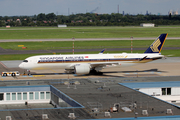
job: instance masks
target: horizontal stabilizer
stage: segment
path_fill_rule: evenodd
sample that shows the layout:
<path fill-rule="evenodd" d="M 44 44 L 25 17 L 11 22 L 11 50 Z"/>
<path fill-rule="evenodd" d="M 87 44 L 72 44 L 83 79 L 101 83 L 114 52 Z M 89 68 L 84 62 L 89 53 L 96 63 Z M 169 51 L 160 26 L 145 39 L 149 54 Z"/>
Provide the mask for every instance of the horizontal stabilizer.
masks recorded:
<path fill-rule="evenodd" d="M 141 61 L 147 58 L 147 56 L 144 57 L 138 60 Z"/>

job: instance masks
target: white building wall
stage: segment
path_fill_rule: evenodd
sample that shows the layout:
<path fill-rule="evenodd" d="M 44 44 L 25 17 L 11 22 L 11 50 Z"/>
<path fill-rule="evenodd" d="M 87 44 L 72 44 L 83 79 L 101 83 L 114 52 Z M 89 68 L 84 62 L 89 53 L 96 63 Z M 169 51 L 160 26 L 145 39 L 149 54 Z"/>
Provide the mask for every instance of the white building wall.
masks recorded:
<path fill-rule="evenodd" d="M 149 95 L 161 95 L 161 88 L 142 88 L 138 90 Z"/>
<path fill-rule="evenodd" d="M 4 93 L 4 100 L 0 101 L 0 104 L 25 104 L 25 102 L 32 103 L 49 103 L 51 98 L 51 95 L 50 97 L 48 100 L 46 97 L 46 92 L 50 92 L 48 91 L 39 91 L 38 90 L 39 94 L 39 99 L 35 99 L 35 92 L 33 92 L 33 97 L 32 101 L 29 97 L 29 93 L 31 92 L 7 92 L 10 93 L 10 100 L 7 100 L 7 93 Z M 16 93 L 16 100 L 12 100 L 12 93 Z M 27 93 L 27 100 L 24 100 L 23 97 L 23 93 Z M 40 93 L 43 92 L 44 92 L 44 99 L 41 99 L 41 94 Z M 21 93 L 21 100 L 18 100 L 18 93 Z M 51 94 L 51 92 L 49 93 Z"/>
<path fill-rule="evenodd" d="M 140 26 L 143 27 L 154 27 L 156 25 L 152 23 L 141 23 Z"/>
<path fill-rule="evenodd" d="M 67 27 L 67 25 L 58 25 L 58 27 Z"/>
<path fill-rule="evenodd" d="M 180 95 L 180 87 L 174 87 L 172 88 L 171 89 L 171 95 Z"/>
<path fill-rule="evenodd" d="M 168 95 L 164 96 L 155 96 L 156 98 L 161 99 L 170 103 L 180 103 L 180 96 L 177 96 Z"/>
<path fill-rule="evenodd" d="M 141 88 L 138 90 L 146 94 L 151 95 L 155 97 L 171 103 L 180 103 L 180 87 L 172 87 L 171 90 L 171 95 L 162 95 L 162 88 Z"/>

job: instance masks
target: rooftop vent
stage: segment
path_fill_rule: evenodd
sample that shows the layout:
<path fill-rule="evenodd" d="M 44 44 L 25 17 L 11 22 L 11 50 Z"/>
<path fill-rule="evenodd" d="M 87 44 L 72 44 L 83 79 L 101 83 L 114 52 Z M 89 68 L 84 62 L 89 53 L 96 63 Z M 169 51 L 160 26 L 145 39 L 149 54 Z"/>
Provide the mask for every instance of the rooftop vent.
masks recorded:
<path fill-rule="evenodd" d="M 111 118 L 110 112 L 105 112 L 105 117 L 110 117 Z"/>
<path fill-rule="evenodd" d="M 6 120 L 12 120 L 11 116 L 6 116 Z"/>
<path fill-rule="evenodd" d="M 75 119 L 76 117 L 74 113 L 69 113 L 68 117 L 71 119 Z"/>
<path fill-rule="evenodd" d="M 48 119 L 48 115 L 46 114 L 42 114 L 42 118 L 43 120 L 47 120 Z"/>

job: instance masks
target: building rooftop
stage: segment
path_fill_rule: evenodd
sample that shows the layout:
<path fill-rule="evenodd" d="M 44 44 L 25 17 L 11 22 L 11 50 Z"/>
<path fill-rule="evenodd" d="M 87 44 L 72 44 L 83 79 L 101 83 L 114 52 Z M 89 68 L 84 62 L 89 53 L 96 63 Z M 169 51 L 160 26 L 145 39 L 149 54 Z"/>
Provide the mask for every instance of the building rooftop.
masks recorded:
<path fill-rule="evenodd" d="M 52 120 L 65 119 L 69 119 L 68 117 L 69 113 L 75 113 L 78 119 L 93 119 L 97 118 L 98 119 L 102 118 L 103 119 L 108 117 L 104 117 L 105 112 L 110 111 L 111 118 L 131 118 L 135 117 L 135 112 L 138 113 L 137 117 L 148 117 L 141 114 L 143 110 L 147 110 L 149 116 L 171 116 L 171 114 L 166 114 L 167 109 L 173 109 L 173 115 L 180 115 L 180 108 L 161 100 L 155 98 L 137 91 L 127 87 L 119 84 L 119 83 L 144 82 L 162 82 L 170 80 L 178 82 L 180 77 L 176 76 L 177 77 L 158 77 L 124 78 L 95 78 L 73 79 L 69 79 L 43 80 L 39 80 L 33 81 L 35 80 L 13 81 L 1 81 L 0 86 L 32 86 L 51 85 L 79 103 L 85 107 L 83 108 L 66 108 L 68 109 L 55 108 L 49 104 L 38 104 L 36 107 L 36 104 L 30 104 L 29 108 L 23 104 L 19 105 L 0 105 L 0 108 L 6 108 L 6 111 L 0 110 L 0 118 L 4 120 L 6 116 L 11 116 L 15 120 L 24 120 L 28 119 L 32 120 L 35 119 L 39 120 L 42 119 L 42 114 L 47 114 L 49 119 Z M 131 109 L 131 112 L 125 112 L 120 108 L 126 107 Z M 111 112 L 113 107 L 114 106 L 118 107 L 118 112 Z M 65 85 L 64 82 L 69 82 L 71 85 Z M 34 109 L 40 107 L 42 109 Z M 134 105 L 135 102 L 136 108 Z M 81 84 L 74 84 L 79 83 Z"/>
<path fill-rule="evenodd" d="M 120 83 L 120 84 L 128 87 L 131 88 L 135 89 L 136 88 L 157 88 L 162 87 L 160 88 L 165 87 L 180 87 L 180 81 L 164 81 L 166 82 L 162 81 L 160 82 L 143 82 L 129 83 Z"/>

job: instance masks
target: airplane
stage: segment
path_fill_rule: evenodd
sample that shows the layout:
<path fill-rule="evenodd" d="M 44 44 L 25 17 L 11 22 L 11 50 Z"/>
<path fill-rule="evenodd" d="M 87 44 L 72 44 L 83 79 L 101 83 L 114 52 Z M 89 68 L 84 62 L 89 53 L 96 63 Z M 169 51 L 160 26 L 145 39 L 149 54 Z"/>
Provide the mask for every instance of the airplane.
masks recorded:
<path fill-rule="evenodd" d="M 63 69 L 67 70 L 64 72 L 69 73 L 74 73 L 78 75 L 80 75 L 89 74 L 91 70 L 92 71 L 98 72 L 103 69 L 109 67 L 120 67 L 129 66 L 141 63 L 144 63 L 159 59 L 164 58 L 164 55 L 160 55 L 162 54 L 160 53 L 162 49 L 168 34 L 166 32 L 165 34 L 161 34 L 148 48 L 145 52 L 141 54 L 135 53 L 120 53 L 112 54 L 106 53 L 108 54 L 103 54 L 104 50 L 101 51 L 100 54 L 78 54 L 58 55 L 39 55 L 26 58 L 19 66 L 19 67 L 23 69 L 31 70 L 56 69 Z"/>

